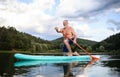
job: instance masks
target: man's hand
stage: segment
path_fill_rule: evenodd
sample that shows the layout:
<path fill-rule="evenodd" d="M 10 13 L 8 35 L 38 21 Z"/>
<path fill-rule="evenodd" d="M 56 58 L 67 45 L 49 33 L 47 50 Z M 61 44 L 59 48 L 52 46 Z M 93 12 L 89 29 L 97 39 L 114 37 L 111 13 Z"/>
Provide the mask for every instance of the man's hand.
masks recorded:
<path fill-rule="evenodd" d="M 55 30 L 59 33 L 61 33 L 61 30 L 57 27 L 55 27 Z"/>
<path fill-rule="evenodd" d="M 58 29 L 58 27 L 55 27 L 56 32 Z"/>
<path fill-rule="evenodd" d="M 72 40 L 74 41 L 72 42 L 76 44 L 77 43 L 76 40 Z"/>
<path fill-rule="evenodd" d="M 73 41 L 71 38 L 67 38 L 70 40 L 75 44 L 77 43 L 75 38 Z"/>

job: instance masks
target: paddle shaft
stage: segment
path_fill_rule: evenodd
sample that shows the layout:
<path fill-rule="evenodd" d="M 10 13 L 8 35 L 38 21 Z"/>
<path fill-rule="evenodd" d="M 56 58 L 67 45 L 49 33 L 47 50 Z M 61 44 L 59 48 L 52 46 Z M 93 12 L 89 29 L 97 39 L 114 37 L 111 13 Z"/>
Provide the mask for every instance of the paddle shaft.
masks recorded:
<path fill-rule="evenodd" d="M 70 39 L 76 46 L 87 54 L 91 56 L 92 55 L 88 52 L 77 43 L 76 43 L 71 39 Z"/>
<path fill-rule="evenodd" d="M 72 40 L 73 39 L 67 38 L 69 39 L 80 49 L 90 56 L 92 59 L 92 55 L 83 48 L 77 43 Z M 64 33 L 62 32 L 61 32 L 62 34 Z M 64 34 L 64 36 L 65 36 L 65 35 Z M 67 37 L 67 36 L 66 35 L 66 37 Z"/>
<path fill-rule="evenodd" d="M 95 61 L 100 59 L 98 58 L 93 56 L 83 48 L 77 43 L 70 39 L 77 47 L 83 51 L 90 56 L 91 60 Z"/>

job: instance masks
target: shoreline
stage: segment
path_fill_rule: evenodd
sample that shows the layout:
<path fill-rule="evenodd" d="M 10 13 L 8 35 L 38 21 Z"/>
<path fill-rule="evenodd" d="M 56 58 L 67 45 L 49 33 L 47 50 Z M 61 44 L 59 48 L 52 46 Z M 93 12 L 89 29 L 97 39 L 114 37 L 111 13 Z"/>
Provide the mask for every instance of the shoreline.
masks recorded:
<path fill-rule="evenodd" d="M 14 54 L 17 53 L 29 54 L 34 55 L 63 55 L 63 53 L 52 53 L 54 52 L 50 53 L 46 52 L 48 53 L 37 53 L 25 52 L 11 52 L 13 51 L 5 52 L 1 52 L 0 50 L 0 54 L 5 53 L 7 54 L 8 53 Z M 116 54 L 105 52 L 103 53 L 93 52 L 89 54 L 94 55 L 118 55 L 120 54 Z M 83 52 L 78 53 L 81 55 L 89 55 Z"/>

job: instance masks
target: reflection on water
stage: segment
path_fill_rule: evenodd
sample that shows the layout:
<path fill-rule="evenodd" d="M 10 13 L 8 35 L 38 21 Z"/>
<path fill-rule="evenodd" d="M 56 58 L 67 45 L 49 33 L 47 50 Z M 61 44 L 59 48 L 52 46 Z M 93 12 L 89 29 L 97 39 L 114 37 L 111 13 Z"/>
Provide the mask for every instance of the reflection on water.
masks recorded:
<path fill-rule="evenodd" d="M 13 54 L 1 54 L 0 52 L 0 77 L 119 77 L 120 75 L 120 65 L 119 67 L 120 61 L 120 56 L 115 56 L 101 55 L 101 59 L 99 61 L 95 62 L 80 62 L 64 63 L 49 63 L 43 62 L 45 63 L 40 62 L 42 63 L 39 62 L 35 64 L 35 62 L 24 62 L 23 64 L 23 62 L 16 64 L 15 63 L 17 62 L 14 62 Z M 24 65 L 27 63 L 29 65 Z"/>
<path fill-rule="evenodd" d="M 5 77 L 13 77 L 15 71 L 14 70 L 14 61 L 13 54 L 8 53 L 10 54 L 4 53 L 0 53 L 0 76 Z"/>
<path fill-rule="evenodd" d="M 93 60 L 89 62 L 83 62 L 85 63 L 81 62 L 83 63 L 79 62 L 66 63 L 63 65 L 64 75 L 64 77 L 75 77 L 80 76 L 78 77 L 83 76 L 85 76 L 83 74 L 84 70 L 88 68 L 95 62 L 97 61 L 95 60 Z M 76 67 L 74 66 L 79 65 L 79 70 L 76 70 L 76 71 L 73 75 L 72 71 L 72 67 Z"/>
<path fill-rule="evenodd" d="M 64 77 L 75 77 L 77 75 L 73 74 L 72 69 L 72 65 L 73 67 L 74 63 L 66 63 L 63 65 Z"/>

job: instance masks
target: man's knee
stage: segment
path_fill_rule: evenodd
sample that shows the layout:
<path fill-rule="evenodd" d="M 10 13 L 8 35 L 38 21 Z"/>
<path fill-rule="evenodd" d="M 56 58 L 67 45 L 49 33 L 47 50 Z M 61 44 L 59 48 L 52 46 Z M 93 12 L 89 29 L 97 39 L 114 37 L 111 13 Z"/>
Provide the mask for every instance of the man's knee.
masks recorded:
<path fill-rule="evenodd" d="M 68 44 L 68 40 L 66 40 L 62 41 L 66 44 Z"/>

